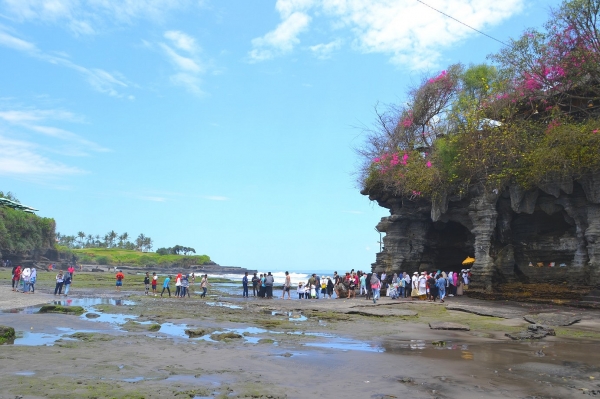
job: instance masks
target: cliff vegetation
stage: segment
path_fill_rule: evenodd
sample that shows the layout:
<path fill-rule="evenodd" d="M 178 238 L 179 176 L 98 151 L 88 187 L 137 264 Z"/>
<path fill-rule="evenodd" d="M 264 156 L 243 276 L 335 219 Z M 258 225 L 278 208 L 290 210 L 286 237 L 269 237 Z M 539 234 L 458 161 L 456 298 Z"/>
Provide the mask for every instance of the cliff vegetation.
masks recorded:
<path fill-rule="evenodd" d="M 515 184 L 526 190 L 552 182 L 577 179 L 600 170 L 600 36 L 599 29 L 600 0 L 574 0 L 565 2 L 557 9 L 553 10 L 543 30 L 529 29 L 499 52 L 488 56 L 490 63 L 467 66 L 456 64 L 434 76 L 424 78 L 419 86 L 408 90 L 406 105 L 389 107 L 377 113 L 377 125 L 369 132 L 367 142 L 359 151 L 363 161 L 360 180 L 364 194 L 383 192 L 402 198 L 415 199 L 420 197 L 435 200 L 443 196 L 466 196 L 473 185 L 483 186 L 491 191 Z"/>

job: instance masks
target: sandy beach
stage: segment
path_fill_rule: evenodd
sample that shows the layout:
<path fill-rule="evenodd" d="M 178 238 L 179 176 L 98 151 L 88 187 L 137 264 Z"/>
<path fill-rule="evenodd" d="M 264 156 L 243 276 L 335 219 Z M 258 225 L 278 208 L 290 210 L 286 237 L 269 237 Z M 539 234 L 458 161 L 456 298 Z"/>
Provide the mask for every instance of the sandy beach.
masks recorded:
<path fill-rule="evenodd" d="M 76 289 L 68 298 L 51 295 L 50 287 L 39 287 L 33 295 L 12 292 L 9 285 L 0 285 L 0 325 L 15 327 L 17 338 L 14 343 L 0 346 L 0 398 L 262 398 L 348 397 L 354 398 L 571 398 L 577 395 L 600 395 L 600 357 L 595 350 L 600 342 L 600 313 L 594 310 L 505 302 L 488 302 L 465 298 L 449 298 L 445 304 L 383 298 L 376 304 L 359 297 L 355 299 L 295 300 L 243 298 L 229 288 L 225 289 L 214 283 L 207 299 L 200 299 L 197 293 L 186 299 L 145 296 L 140 290 L 116 292 L 112 286 Z M 537 340 L 513 341 L 504 334 L 527 330 L 526 316 L 538 314 L 560 316 L 577 322 L 567 326 L 553 326 L 556 335 Z M 36 313 L 40 305 L 47 303 L 82 306 L 86 309 L 82 315 Z M 435 330 L 429 327 L 438 322 L 452 322 L 466 330 Z M 189 337 L 185 330 L 194 330 L 195 336 Z"/>

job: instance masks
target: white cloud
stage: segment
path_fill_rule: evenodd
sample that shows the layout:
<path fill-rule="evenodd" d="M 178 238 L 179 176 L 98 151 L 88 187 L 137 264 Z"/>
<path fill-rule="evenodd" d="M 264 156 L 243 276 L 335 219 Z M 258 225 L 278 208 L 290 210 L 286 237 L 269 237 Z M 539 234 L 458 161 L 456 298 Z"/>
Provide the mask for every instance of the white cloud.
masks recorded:
<path fill-rule="evenodd" d="M 252 44 L 254 48 L 249 55 L 251 61 L 263 61 L 274 57 L 280 54 L 286 53 L 291 51 L 295 45 L 299 43 L 298 35 L 308 28 L 311 19 L 307 14 L 300 12 L 294 12 L 285 18 L 273 31 L 269 32 L 263 36 L 252 40 Z"/>
<path fill-rule="evenodd" d="M 13 109 L 4 111 L 0 110 L 0 121 L 8 122 L 11 126 L 23 128 L 31 132 L 37 133 L 52 138 L 60 140 L 68 145 L 70 155 L 75 155 L 79 156 L 88 155 L 88 151 L 97 152 L 108 152 L 109 150 L 72 132 L 43 123 L 52 120 L 71 122 L 81 122 L 80 118 L 69 112 L 61 110 L 40 110 L 36 109 L 16 110 Z"/>
<path fill-rule="evenodd" d="M 171 45 L 164 43 L 158 43 L 158 45 L 163 51 L 167 58 L 173 65 L 175 70 L 174 74 L 170 76 L 171 83 L 177 86 L 181 86 L 191 93 L 197 96 L 202 96 L 205 94 L 201 87 L 201 80 L 200 75 L 204 74 L 206 70 L 198 55 L 199 49 L 194 38 L 180 31 L 166 31 L 163 36 L 171 41 Z M 182 50 L 186 55 L 181 54 Z"/>
<path fill-rule="evenodd" d="M 309 46 L 310 51 L 318 58 L 322 59 L 326 59 L 331 57 L 331 53 L 341 48 L 342 44 L 342 40 L 338 39 L 331 42 L 327 43 L 318 44 L 313 46 Z"/>
<path fill-rule="evenodd" d="M 323 0 L 319 1 L 301 0 L 278 0 L 275 7 L 283 20 L 276 29 L 252 41 L 253 49 L 248 53 L 252 61 L 262 61 L 290 51 L 300 42 L 299 34 L 307 30 L 311 19 L 326 18 L 331 31 L 339 36 L 351 36 L 354 48 L 364 53 L 381 53 L 389 55 L 391 62 L 406 65 L 414 69 L 425 68 L 436 64 L 442 50 L 478 33 L 415 0 Z M 427 0 L 427 4 L 479 30 L 485 30 L 521 12 L 525 0 L 506 0 L 499 2 L 491 2 L 487 0 Z M 318 56 L 323 56 L 322 50 L 329 50 L 325 45 L 314 45 L 307 48 Z"/>
<path fill-rule="evenodd" d="M 87 35 L 96 33 L 98 29 L 110 24 L 130 24 L 139 19 L 148 19 L 160 22 L 170 11 L 188 8 L 195 4 L 200 8 L 203 4 L 193 0 L 0 0 L 0 8 L 7 17 L 20 21 L 42 21 L 48 23 L 54 23 L 67 27 L 76 35 Z"/>
<path fill-rule="evenodd" d="M 54 161 L 40 154 L 36 145 L 24 141 L 7 138 L 0 134 L 0 175 L 16 177 L 55 177 L 67 175 L 73 175 L 85 173 L 84 171 L 78 168 L 65 165 L 59 162 Z"/>
<path fill-rule="evenodd" d="M 128 88 L 130 85 L 123 76 L 117 73 L 111 73 L 99 68 L 88 68 L 80 65 L 73 62 L 64 55 L 59 53 L 55 55 L 43 52 L 33 43 L 24 40 L 10 34 L 0 29 L 0 46 L 8 47 L 22 52 L 30 56 L 55 65 L 59 65 L 76 71 L 81 74 L 90 85 L 97 91 L 116 97 L 126 97 L 120 91 L 120 89 Z"/>
<path fill-rule="evenodd" d="M 182 56 L 177 53 L 170 47 L 163 43 L 159 43 L 160 46 L 164 51 L 170 61 L 179 69 L 190 72 L 195 73 L 201 72 L 201 68 L 197 62 L 191 58 Z"/>
<path fill-rule="evenodd" d="M 194 38 L 182 32 L 178 31 L 168 31 L 164 33 L 164 37 L 172 41 L 173 45 L 181 50 L 186 51 L 190 53 L 195 53 L 197 49 L 196 42 Z"/>

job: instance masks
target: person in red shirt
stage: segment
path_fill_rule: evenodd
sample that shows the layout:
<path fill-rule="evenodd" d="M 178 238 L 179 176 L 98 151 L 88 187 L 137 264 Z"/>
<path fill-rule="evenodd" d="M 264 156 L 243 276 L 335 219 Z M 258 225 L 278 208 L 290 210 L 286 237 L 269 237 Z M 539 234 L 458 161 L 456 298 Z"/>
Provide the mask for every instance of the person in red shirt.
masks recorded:
<path fill-rule="evenodd" d="M 120 269 L 116 275 L 116 287 L 117 291 L 120 291 L 123 284 L 124 275 Z"/>
<path fill-rule="evenodd" d="M 71 277 L 72 280 L 74 276 L 75 269 L 72 264 L 68 268 L 68 272 L 70 273 Z"/>

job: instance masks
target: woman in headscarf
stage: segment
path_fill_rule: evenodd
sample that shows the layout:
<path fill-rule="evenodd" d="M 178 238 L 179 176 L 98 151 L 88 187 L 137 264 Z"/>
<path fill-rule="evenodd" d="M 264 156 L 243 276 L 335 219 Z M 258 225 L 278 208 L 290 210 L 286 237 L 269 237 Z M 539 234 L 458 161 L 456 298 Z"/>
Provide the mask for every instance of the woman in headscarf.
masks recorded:
<path fill-rule="evenodd" d="M 378 277 L 376 273 L 373 273 L 370 280 L 370 283 L 373 294 L 373 303 L 377 303 L 376 302 L 380 297 L 381 282 Z"/>

